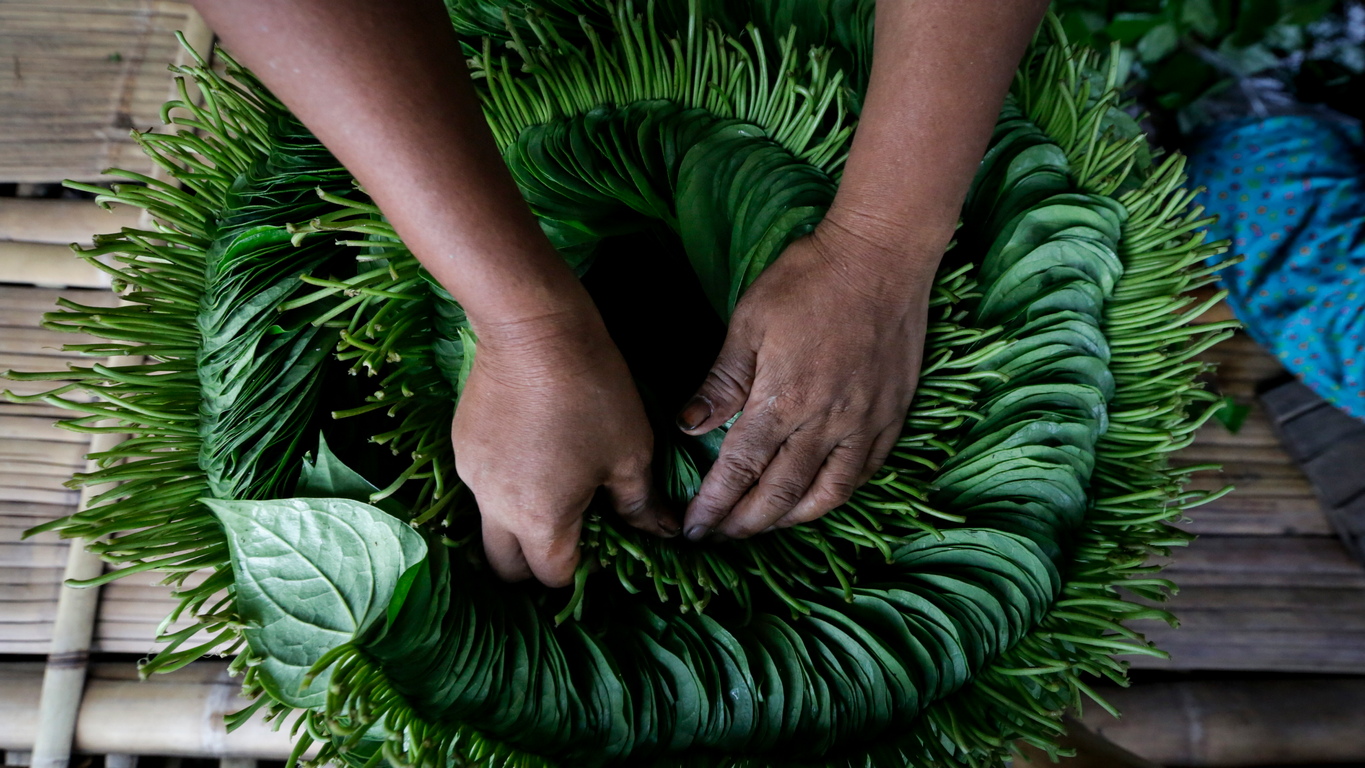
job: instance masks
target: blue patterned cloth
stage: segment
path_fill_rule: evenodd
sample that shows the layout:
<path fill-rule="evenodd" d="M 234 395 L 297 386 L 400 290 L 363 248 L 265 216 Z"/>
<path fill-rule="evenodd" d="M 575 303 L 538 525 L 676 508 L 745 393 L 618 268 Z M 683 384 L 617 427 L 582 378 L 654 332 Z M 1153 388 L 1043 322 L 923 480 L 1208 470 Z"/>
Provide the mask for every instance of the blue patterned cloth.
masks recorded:
<path fill-rule="evenodd" d="M 1245 260 L 1221 273 L 1233 310 L 1252 336 L 1319 395 L 1356 417 L 1365 417 L 1365 141 L 1357 125 L 1318 117 L 1286 116 L 1226 122 L 1214 126 L 1189 149 L 1192 181 L 1206 188 L 1200 199 L 1208 211 L 1221 217 L 1210 234 L 1232 240 L 1232 252 Z"/>

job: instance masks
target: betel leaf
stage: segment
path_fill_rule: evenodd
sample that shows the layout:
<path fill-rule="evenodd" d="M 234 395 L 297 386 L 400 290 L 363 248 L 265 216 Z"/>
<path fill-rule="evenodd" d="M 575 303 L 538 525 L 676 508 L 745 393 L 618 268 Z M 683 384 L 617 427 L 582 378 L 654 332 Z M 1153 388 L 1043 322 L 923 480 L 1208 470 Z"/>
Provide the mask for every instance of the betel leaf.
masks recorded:
<path fill-rule="evenodd" d="M 295 491 L 296 496 L 312 498 L 337 498 L 348 499 L 369 504 L 371 495 L 379 491 L 378 487 L 341 461 L 332 451 L 323 434 L 319 434 L 319 441 L 315 459 L 311 463 L 305 459 Z M 374 503 L 377 507 L 402 520 L 408 520 L 411 516 L 410 510 L 394 498 L 389 497 Z"/>
<path fill-rule="evenodd" d="M 297 499 L 250 501 L 203 500 L 225 528 L 235 578 L 238 613 L 247 627 L 242 631 L 253 651 L 263 659 L 260 669 L 263 684 L 272 696 L 294 707 L 319 707 L 325 702 L 326 675 L 304 688 L 305 673 L 324 653 L 363 634 L 384 617 L 403 577 L 427 556 L 427 544 L 415 530 L 377 507 L 348 499 Z"/>

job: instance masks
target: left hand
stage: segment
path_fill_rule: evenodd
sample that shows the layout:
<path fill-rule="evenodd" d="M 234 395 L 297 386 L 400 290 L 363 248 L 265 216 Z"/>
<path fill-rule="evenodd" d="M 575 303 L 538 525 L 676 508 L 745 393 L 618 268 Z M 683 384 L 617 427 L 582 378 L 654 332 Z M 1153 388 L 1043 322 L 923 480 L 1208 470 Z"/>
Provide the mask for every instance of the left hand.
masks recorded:
<path fill-rule="evenodd" d="M 718 458 L 687 509 L 683 528 L 688 538 L 697 541 L 714 532 L 734 539 L 814 520 L 843 503 L 881 467 L 897 441 L 918 380 L 932 277 L 942 251 L 916 253 L 912 247 L 890 249 L 873 244 L 827 218 L 811 235 L 795 242 L 751 285 L 736 307 L 723 348 L 701 388 L 681 411 L 677 421 L 685 433 L 699 435 L 724 424 L 737 412 L 744 411 L 723 440 Z"/>

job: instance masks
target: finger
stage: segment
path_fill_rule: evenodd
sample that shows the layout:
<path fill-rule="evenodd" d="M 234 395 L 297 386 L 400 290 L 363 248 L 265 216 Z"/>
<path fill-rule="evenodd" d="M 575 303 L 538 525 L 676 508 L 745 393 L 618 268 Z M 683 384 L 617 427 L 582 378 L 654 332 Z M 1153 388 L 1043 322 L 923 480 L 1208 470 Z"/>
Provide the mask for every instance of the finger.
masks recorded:
<path fill-rule="evenodd" d="M 860 483 L 859 474 L 866 464 L 869 449 L 854 443 L 840 443 L 829 453 L 803 497 L 785 514 L 771 524 L 774 529 L 781 529 L 813 521 L 848 501 Z"/>
<path fill-rule="evenodd" d="M 716 531 L 730 538 L 747 538 L 767 529 L 789 512 L 804 498 L 830 452 L 831 447 L 823 437 L 812 437 L 810 432 L 797 431 L 785 442 L 763 473 L 759 481 L 735 506 L 732 512 L 717 526 Z"/>
<path fill-rule="evenodd" d="M 903 428 L 903 422 L 897 422 L 882 432 L 874 442 L 863 468 L 858 477 L 856 485 L 860 487 L 867 482 L 882 468 L 890 454 L 895 447 Z"/>
<path fill-rule="evenodd" d="M 756 368 L 756 353 L 746 341 L 742 341 L 731 335 L 727 339 L 701 387 L 680 411 L 676 421 L 680 429 L 691 434 L 702 434 L 721 426 L 743 408 L 752 386 Z"/>
<path fill-rule="evenodd" d="M 579 541 L 581 530 L 583 508 L 574 513 L 566 509 L 560 513 L 539 520 L 555 521 L 552 525 L 534 525 L 519 533 L 518 539 L 530 570 L 539 581 L 550 587 L 563 587 L 573 583 L 574 575 L 580 560 Z M 581 507 L 586 508 L 586 501 Z"/>
<path fill-rule="evenodd" d="M 652 472 L 647 464 L 643 471 L 635 471 L 607 484 L 606 488 L 617 514 L 632 526 L 664 538 L 676 537 L 682 531 L 677 519 L 654 484 Z"/>
<path fill-rule="evenodd" d="M 746 412 L 725 437 L 717 460 L 707 473 L 697 494 L 690 503 L 685 515 L 684 528 L 686 537 L 696 542 L 709 534 L 730 512 L 734 506 L 760 478 L 787 435 L 779 433 L 775 419 L 764 412 L 752 413 Z"/>
<path fill-rule="evenodd" d="M 489 564 L 501 579 L 511 582 L 521 581 L 531 577 L 532 573 L 516 536 L 486 515 L 482 515 L 481 520 L 482 536 L 485 554 Z"/>

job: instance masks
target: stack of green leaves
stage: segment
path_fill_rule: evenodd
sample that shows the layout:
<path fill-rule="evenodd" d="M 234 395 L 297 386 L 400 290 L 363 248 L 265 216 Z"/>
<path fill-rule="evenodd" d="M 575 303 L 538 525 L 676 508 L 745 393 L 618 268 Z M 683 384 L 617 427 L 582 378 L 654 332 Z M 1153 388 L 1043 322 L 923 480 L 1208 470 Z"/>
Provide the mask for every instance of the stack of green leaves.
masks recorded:
<path fill-rule="evenodd" d="M 1145 558 L 1183 541 L 1166 523 L 1209 496 L 1180 489 L 1194 468 L 1169 469 L 1164 456 L 1186 443 L 1215 400 L 1194 385 L 1195 355 L 1226 333 L 1224 325 L 1186 326 L 1202 309 L 1180 294 L 1209 280 L 1219 244 L 1205 243 L 1176 156 L 1155 166 L 1117 101 L 1117 64 L 1069 47 L 1056 24 L 1047 27 L 1026 60 L 964 209 L 964 240 L 935 281 L 924 368 L 902 437 L 883 471 L 847 504 L 815 523 L 744 542 L 698 546 L 653 540 L 594 510 L 584 528 L 585 559 L 570 598 L 529 585 L 500 585 L 480 560 L 476 507 L 451 470 L 448 419 L 478 347 L 458 305 L 427 277 L 376 208 L 278 102 L 229 58 L 229 78 L 202 64 L 181 69 L 204 96 L 172 102 L 192 115 L 180 133 L 142 136 L 149 152 L 185 185 L 121 186 L 100 199 L 143 206 L 157 216 L 157 232 L 124 231 L 82 255 L 114 254 L 128 306 L 107 310 L 69 305 L 49 322 L 110 340 L 81 349 L 91 355 L 142 354 L 146 365 L 22 375 L 70 382 L 38 398 L 79 412 L 66 426 L 87 431 L 109 417 L 133 438 L 99 458 L 104 468 L 73 483 L 124 482 L 81 513 L 43 527 L 87 538 L 124 573 L 163 570 L 171 583 L 208 568 L 208 581 L 182 591 L 181 614 L 199 618 L 145 669 L 169 670 L 213 649 L 232 651 L 254 706 L 280 718 L 295 710 L 299 753 L 322 741 L 321 760 L 427 766 L 588 764 L 731 765 L 992 764 L 1019 738 L 1051 750 L 1062 710 L 1090 691 L 1081 673 L 1123 680 L 1116 653 L 1157 653 L 1121 621 L 1167 615 L 1123 600 L 1118 588 L 1158 600 L 1169 585 L 1152 577 Z M 491 39 L 468 40 L 489 121 L 510 168 L 550 238 L 585 280 L 611 268 L 613 247 L 647 237 L 684 257 L 699 286 L 688 323 L 723 321 L 761 270 L 818 221 L 837 186 L 870 50 L 871 3 L 779 2 L 737 25 L 745 10 L 666 2 L 646 7 L 566 0 L 531 8 L 475 3 L 453 7 L 455 26 L 506 42 L 523 66 L 493 52 Z M 689 497 L 725 435 L 659 439 L 661 480 L 679 502 Z M 630 361 L 647 399 L 667 412 L 666 383 L 645 373 L 676 350 L 645 351 Z M 785 32 L 783 23 L 819 17 L 831 22 Z M 62 395 L 92 393 L 99 406 Z"/>

